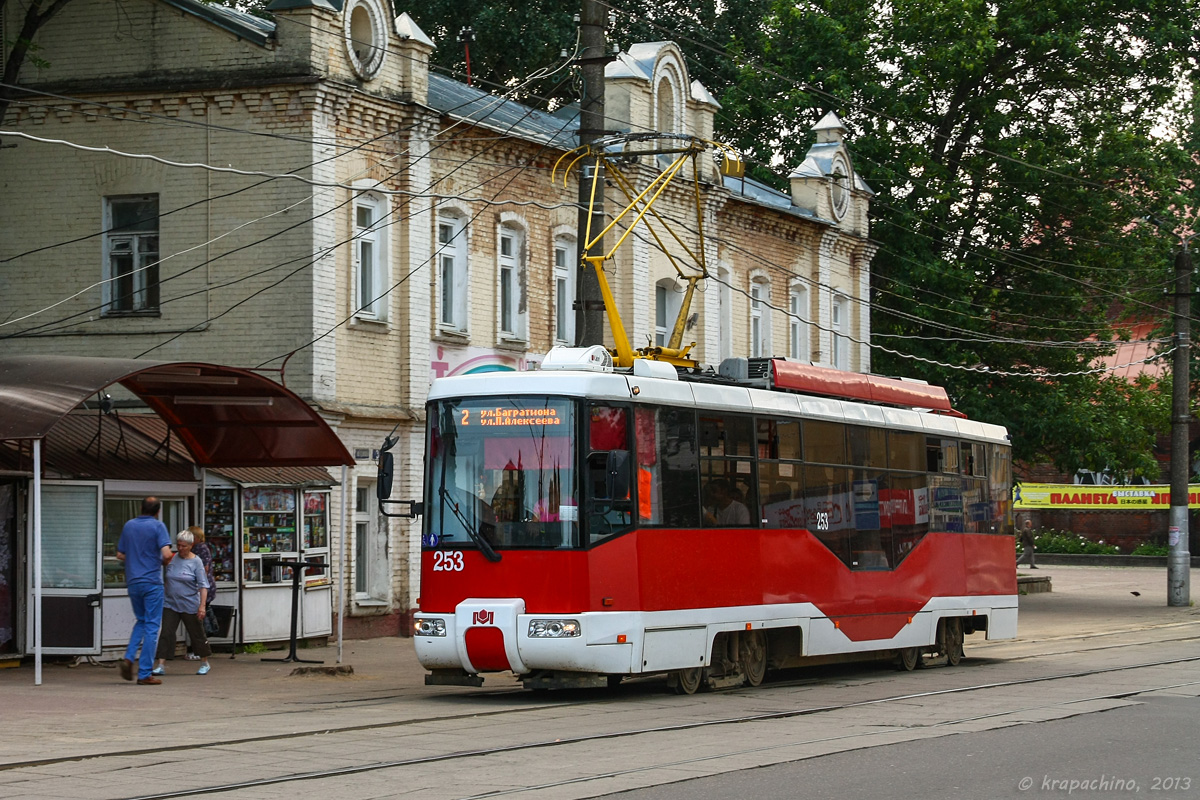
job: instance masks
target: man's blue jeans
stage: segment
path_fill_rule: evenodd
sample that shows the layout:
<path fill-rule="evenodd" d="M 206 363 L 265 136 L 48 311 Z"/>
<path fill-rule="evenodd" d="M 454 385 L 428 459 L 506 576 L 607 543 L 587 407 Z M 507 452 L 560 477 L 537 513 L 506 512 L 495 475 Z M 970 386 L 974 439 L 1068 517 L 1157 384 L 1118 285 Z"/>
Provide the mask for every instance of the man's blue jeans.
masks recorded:
<path fill-rule="evenodd" d="M 163 584 L 140 581 L 128 585 L 128 593 L 136 619 L 125 655 L 126 659 L 133 661 L 138 658 L 138 651 L 140 646 L 141 654 L 138 663 L 138 680 L 151 676 L 161 623 L 164 600 L 164 588 Z"/>

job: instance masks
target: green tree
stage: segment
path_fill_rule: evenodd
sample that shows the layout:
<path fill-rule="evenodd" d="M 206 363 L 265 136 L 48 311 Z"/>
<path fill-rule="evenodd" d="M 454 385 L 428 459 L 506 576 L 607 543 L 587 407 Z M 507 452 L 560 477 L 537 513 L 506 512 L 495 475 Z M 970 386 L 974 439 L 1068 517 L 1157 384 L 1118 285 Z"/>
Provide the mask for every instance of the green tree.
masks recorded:
<path fill-rule="evenodd" d="M 4 60 L 0 89 L 0 121 L 2 123 L 10 103 L 21 95 L 20 89 L 9 88 L 18 86 L 23 68 L 29 63 L 39 64 L 37 37 L 38 32 L 72 0 L 26 0 L 22 12 L 18 11 L 15 16 L 19 21 L 19 26 L 3 43 L 0 53 L 7 51 L 7 56 Z M 17 7 L 18 3 L 7 0 L 0 0 L 0 19 L 12 13 L 8 6 Z"/>

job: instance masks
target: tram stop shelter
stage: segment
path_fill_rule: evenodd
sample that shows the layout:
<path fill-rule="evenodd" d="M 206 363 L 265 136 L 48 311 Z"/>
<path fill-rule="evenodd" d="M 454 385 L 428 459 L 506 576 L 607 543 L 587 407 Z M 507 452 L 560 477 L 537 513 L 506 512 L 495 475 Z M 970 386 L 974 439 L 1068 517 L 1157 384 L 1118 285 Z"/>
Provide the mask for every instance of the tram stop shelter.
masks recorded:
<path fill-rule="evenodd" d="M 15 462 L 0 465 L 0 475 L 32 483 L 26 492 L 32 592 L 29 620 L 35 663 L 35 685 L 42 682 L 44 580 L 42 557 L 44 441 L 55 436 L 55 426 L 86 400 L 117 384 L 138 398 L 167 425 L 168 437 L 177 437 L 201 473 L 199 487 L 204 487 L 204 470 L 211 468 L 293 467 L 342 467 L 341 532 L 346 528 L 346 469 L 355 462 L 335 432 L 311 406 L 280 383 L 250 370 L 198 362 L 168 362 L 133 359 L 38 355 L 0 357 L 0 445 L 17 448 Z M 72 601 L 82 611 L 98 605 L 99 575 L 96 585 L 76 585 L 59 592 L 57 609 Z M 335 569 L 338 589 L 338 649 L 341 654 L 343 567 L 340 547 Z M 87 552 L 89 543 L 80 542 L 81 550 Z"/>

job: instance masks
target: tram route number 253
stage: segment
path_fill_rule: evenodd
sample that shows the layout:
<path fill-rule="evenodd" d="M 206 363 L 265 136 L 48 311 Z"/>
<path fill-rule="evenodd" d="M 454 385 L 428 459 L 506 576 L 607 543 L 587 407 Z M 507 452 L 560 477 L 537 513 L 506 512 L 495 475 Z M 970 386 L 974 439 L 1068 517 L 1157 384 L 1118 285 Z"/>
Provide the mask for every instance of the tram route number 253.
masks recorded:
<path fill-rule="evenodd" d="M 434 560 L 433 571 L 463 571 L 464 567 L 462 551 L 444 551 L 440 550 L 434 552 Z"/>

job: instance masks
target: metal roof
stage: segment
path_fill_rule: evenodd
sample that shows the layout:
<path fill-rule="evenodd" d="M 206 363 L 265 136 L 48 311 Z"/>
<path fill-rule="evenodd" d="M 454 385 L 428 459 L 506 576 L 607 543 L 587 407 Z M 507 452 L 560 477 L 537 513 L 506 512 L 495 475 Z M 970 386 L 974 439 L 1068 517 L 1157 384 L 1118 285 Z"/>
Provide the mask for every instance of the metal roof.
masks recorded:
<path fill-rule="evenodd" d="M 354 459 L 321 416 L 293 392 L 263 376 L 247 370 L 197 362 L 159 362 L 130 359 L 31 355 L 0 358 L 0 439 L 42 439 L 66 414 L 100 390 L 118 383 L 140 398 L 180 438 L 197 465 L 208 467 L 253 467 L 354 465 Z"/>
<path fill-rule="evenodd" d="M 565 118 L 531 108 L 515 101 L 507 100 L 436 73 L 429 72 L 428 104 L 445 115 L 516 137 L 543 143 L 564 150 L 573 149 L 577 144 L 578 110 Z"/>
<path fill-rule="evenodd" d="M 196 0 L 162 0 L 166 3 L 187 14 L 191 14 L 240 37 L 259 45 L 264 45 L 275 35 L 276 25 L 274 21 L 261 18 L 234 8 Z"/>

